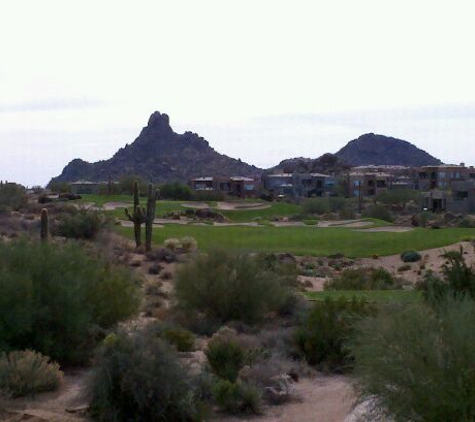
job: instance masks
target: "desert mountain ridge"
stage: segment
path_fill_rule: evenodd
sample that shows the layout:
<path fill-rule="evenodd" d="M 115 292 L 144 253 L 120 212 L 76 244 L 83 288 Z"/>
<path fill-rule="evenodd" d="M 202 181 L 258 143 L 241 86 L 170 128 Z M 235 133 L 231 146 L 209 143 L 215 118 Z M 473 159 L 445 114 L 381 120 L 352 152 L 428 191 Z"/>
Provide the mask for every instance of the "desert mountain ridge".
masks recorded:
<path fill-rule="evenodd" d="M 205 139 L 190 131 L 180 134 L 173 131 L 168 115 L 157 111 L 150 116 L 147 126 L 142 129 L 139 135 L 133 142 L 118 150 L 110 159 L 91 163 L 76 158 L 65 166 L 61 174 L 51 180 L 50 184 L 54 182 L 72 182 L 80 180 L 103 181 L 110 179 L 117 179 L 126 174 L 135 174 L 155 183 L 161 183 L 174 181 L 187 182 L 190 178 L 204 176 L 258 176 L 264 172 L 293 171 L 304 172 L 337 173 L 348 170 L 352 166 L 373 164 L 378 165 L 395 165 L 416 166 L 441 164 L 441 161 L 406 141 L 372 133 L 365 134 L 351 141 L 335 154 L 326 153 L 315 159 L 302 157 L 284 160 L 276 166 L 265 170 L 219 153 L 213 149 Z"/>

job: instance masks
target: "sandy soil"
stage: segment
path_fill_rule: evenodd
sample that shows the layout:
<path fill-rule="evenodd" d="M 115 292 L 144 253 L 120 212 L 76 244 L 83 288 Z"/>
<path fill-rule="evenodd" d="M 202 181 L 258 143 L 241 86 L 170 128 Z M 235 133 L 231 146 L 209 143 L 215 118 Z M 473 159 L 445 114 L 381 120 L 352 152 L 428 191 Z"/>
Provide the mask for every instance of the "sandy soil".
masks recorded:
<path fill-rule="evenodd" d="M 109 202 L 107 203 L 106 203 L 102 206 L 103 210 L 107 211 L 111 211 L 116 209 L 119 208 L 126 208 L 131 206 L 132 205 L 131 203 L 123 202 Z"/>
<path fill-rule="evenodd" d="M 318 227 L 338 227 L 355 228 L 368 227 L 373 225 L 373 223 L 369 221 L 355 220 L 324 220 L 318 222 Z"/>
<path fill-rule="evenodd" d="M 397 232 L 395 233 L 402 232 L 408 232 L 413 230 L 415 229 L 411 227 L 395 226 L 387 226 L 385 227 L 378 227 L 370 228 L 363 230 L 357 230 L 355 231 L 375 232 Z"/>
<path fill-rule="evenodd" d="M 188 208 L 200 209 L 204 209 L 209 208 L 209 205 L 205 202 L 186 202 L 179 204 L 182 206 Z"/>
<path fill-rule="evenodd" d="M 315 378 L 311 379 L 303 379 L 299 382 L 295 384 L 295 389 L 301 400 L 281 406 L 272 406 L 265 408 L 265 415 L 246 418 L 231 417 L 223 415 L 212 418 L 210 422 L 239 422 L 243 421 L 250 422 L 344 422 L 347 417 L 351 412 L 352 408 L 352 400 L 350 384 L 348 378 L 341 376 L 329 376 L 319 375 Z"/>
<path fill-rule="evenodd" d="M 57 422 L 74 422 L 87 420 L 82 415 L 83 411 L 87 406 L 87 402 L 84 395 L 85 386 L 90 375 L 89 370 L 83 369 L 67 372 L 63 379 L 63 383 L 59 390 L 55 392 L 39 394 L 33 398 L 29 398 L 10 400 L 6 400 L 3 404 L 6 410 L 7 416 L 0 416 L 2 421 L 23 421 L 38 422 L 42 421 Z"/>
<path fill-rule="evenodd" d="M 271 207 L 271 205 L 257 202 L 258 203 L 236 202 L 237 203 L 231 202 L 218 202 L 216 208 L 216 209 L 221 210 L 257 210 L 269 208 Z M 185 202 L 180 204 L 184 207 L 199 209 L 212 208 L 205 202 Z"/>
<path fill-rule="evenodd" d="M 425 270 L 431 270 L 439 274 L 440 267 L 443 263 L 441 256 L 444 252 L 454 250 L 459 251 L 461 246 L 465 252 L 465 258 L 468 265 L 475 265 L 475 247 L 469 242 L 461 242 L 456 244 L 443 247 L 419 251 L 422 256 L 422 260 L 414 263 L 408 263 L 410 269 L 403 272 L 398 272 L 397 269 L 406 264 L 401 261 L 400 255 L 394 255 L 379 257 L 378 259 L 366 258 L 358 259 L 355 266 L 383 268 L 394 274 L 402 277 L 408 281 L 414 283 L 418 281 L 422 275 L 417 274 L 420 269 L 421 265 L 425 265 Z"/>

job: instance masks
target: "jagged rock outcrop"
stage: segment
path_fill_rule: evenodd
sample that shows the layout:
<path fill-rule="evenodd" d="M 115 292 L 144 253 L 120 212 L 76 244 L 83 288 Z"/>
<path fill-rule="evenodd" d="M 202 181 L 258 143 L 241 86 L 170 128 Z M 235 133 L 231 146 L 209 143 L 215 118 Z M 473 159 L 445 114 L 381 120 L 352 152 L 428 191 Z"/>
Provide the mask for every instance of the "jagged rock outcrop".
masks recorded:
<path fill-rule="evenodd" d="M 333 154 L 327 153 L 315 159 L 301 157 L 283 160 L 275 167 L 267 171 L 274 173 L 281 172 L 290 173 L 294 172 L 309 173 L 338 174 L 347 171 L 350 167 L 350 165 L 335 155 Z"/>
<path fill-rule="evenodd" d="M 100 181 L 106 181 L 109 177 L 116 180 L 122 175 L 131 174 L 138 175 L 151 182 L 158 183 L 173 181 L 187 182 L 189 178 L 207 175 L 220 175 L 224 176 L 241 175 L 247 175 L 251 176 L 260 174 L 262 170 L 239 160 L 220 154 L 213 149 L 205 139 L 192 132 L 187 132 L 180 134 L 175 133 L 171 127 L 168 115 L 156 111 L 150 117 L 147 125 L 133 143 L 122 148 L 110 159 L 93 163 L 89 163 L 79 159 L 73 160 L 65 167 L 60 175 L 52 179 L 50 183 L 55 182 L 71 182 L 79 180 Z"/>

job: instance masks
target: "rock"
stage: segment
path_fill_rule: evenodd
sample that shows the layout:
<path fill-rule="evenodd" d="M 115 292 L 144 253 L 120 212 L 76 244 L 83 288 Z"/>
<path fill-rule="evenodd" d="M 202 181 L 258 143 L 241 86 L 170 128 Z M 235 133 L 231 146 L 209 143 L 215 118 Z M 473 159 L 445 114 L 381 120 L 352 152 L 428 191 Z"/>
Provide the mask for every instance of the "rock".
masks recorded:
<path fill-rule="evenodd" d="M 264 392 L 264 399 L 270 403 L 275 404 L 281 404 L 291 400 L 294 395 L 293 381 L 292 377 L 287 374 L 283 374 L 271 378 L 272 385 L 265 387 Z"/>
<path fill-rule="evenodd" d="M 159 274 L 160 272 L 163 268 L 160 264 L 156 263 L 151 266 L 150 267 L 148 271 L 149 274 Z"/>

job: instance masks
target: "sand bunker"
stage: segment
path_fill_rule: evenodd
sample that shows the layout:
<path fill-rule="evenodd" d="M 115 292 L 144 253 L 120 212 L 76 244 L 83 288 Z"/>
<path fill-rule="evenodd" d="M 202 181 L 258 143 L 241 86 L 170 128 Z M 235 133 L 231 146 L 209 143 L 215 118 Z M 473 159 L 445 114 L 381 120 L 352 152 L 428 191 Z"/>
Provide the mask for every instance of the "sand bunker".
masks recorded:
<path fill-rule="evenodd" d="M 372 226 L 374 224 L 370 221 L 358 220 L 332 220 L 328 221 L 322 221 L 318 222 L 318 227 L 322 228 L 331 227 L 357 228 L 368 227 Z"/>
<path fill-rule="evenodd" d="M 217 207 L 217 209 L 222 210 L 257 210 L 270 208 L 271 206 L 272 205 L 258 202 L 254 203 L 248 202 L 218 202 Z"/>
<path fill-rule="evenodd" d="M 397 233 L 401 232 L 408 232 L 413 230 L 415 229 L 411 227 L 391 226 L 386 226 L 384 227 L 380 227 L 370 228 L 363 230 L 357 230 L 355 231 L 374 232 L 393 232 Z"/>
<path fill-rule="evenodd" d="M 119 208 L 124 208 L 129 207 L 133 204 L 125 202 L 109 202 L 107 203 L 106 203 L 102 206 L 103 210 L 107 211 L 111 211 L 116 209 Z"/>
<path fill-rule="evenodd" d="M 180 204 L 182 206 L 188 208 L 203 209 L 210 208 L 210 206 L 205 202 L 185 202 Z"/>

